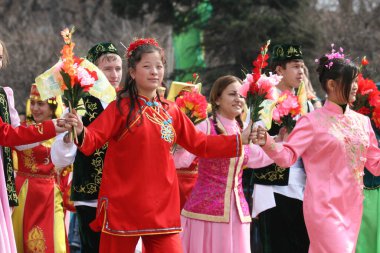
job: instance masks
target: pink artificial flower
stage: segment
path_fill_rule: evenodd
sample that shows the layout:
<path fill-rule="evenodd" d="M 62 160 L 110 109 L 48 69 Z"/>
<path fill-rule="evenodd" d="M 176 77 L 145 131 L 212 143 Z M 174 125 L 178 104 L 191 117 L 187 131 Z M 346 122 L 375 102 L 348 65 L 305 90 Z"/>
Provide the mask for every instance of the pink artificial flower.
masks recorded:
<path fill-rule="evenodd" d="M 257 85 L 259 89 L 267 92 L 267 96 L 264 98 L 269 99 L 276 99 L 276 94 L 275 86 L 282 80 L 282 76 L 278 76 L 280 75 L 270 73 L 269 76 L 263 75 L 261 75 L 261 76 L 257 82 Z"/>
<path fill-rule="evenodd" d="M 274 120 L 279 123 L 282 123 L 282 118 L 289 115 L 293 118 L 294 117 L 301 113 L 301 107 L 298 100 L 298 97 L 290 92 L 290 91 L 286 90 L 281 93 L 278 99 L 278 101 L 275 108 L 273 112 L 273 120 Z"/>
<path fill-rule="evenodd" d="M 240 88 L 240 95 L 244 96 L 242 97 L 247 97 L 248 92 L 250 88 L 250 85 L 253 80 L 253 78 L 252 74 L 247 74 L 245 79 L 244 79 L 241 87 Z"/>
<path fill-rule="evenodd" d="M 89 91 L 89 90 L 94 84 L 96 80 L 93 75 L 91 75 L 88 71 L 88 70 L 81 66 L 80 66 L 77 68 L 78 72 L 78 81 L 79 81 L 81 86 L 85 92 Z"/>

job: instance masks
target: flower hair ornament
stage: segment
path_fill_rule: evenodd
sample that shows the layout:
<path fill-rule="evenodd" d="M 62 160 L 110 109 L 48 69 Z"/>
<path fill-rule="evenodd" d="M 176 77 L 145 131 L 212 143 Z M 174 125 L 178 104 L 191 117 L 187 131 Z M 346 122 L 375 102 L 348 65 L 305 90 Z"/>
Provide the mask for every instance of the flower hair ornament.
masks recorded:
<path fill-rule="evenodd" d="M 331 45 L 331 53 L 329 53 L 325 54 L 329 62 L 324 66 L 329 69 L 333 66 L 333 59 L 344 59 L 348 64 L 350 61 L 349 59 L 345 59 L 344 49 L 341 46 L 338 51 L 334 49 L 335 44 L 333 42 Z M 315 62 L 318 63 L 319 63 L 319 59 L 315 59 Z"/>
<path fill-rule="evenodd" d="M 152 45 L 161 49 L 161 48 L 158 43 L 154 38 L 135 38 L 129 45 L 127 49 L 126 47 L 126 55 L 125 55 L 127 59 L 130 58 L 134 50 L 139 47 L 145 45 Z"/>

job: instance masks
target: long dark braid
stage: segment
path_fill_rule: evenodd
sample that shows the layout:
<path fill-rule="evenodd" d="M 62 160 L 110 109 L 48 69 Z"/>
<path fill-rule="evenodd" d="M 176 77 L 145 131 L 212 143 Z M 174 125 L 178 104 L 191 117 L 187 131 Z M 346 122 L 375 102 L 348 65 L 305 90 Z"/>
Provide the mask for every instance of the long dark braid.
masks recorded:
<path fill-rule="evenodd" d="M 169 104 L 161 99 L 161 97 L 159 93 L 158 88 L 156 91 L 156 95 L 159 101 L 163 106 L 166 111 L 169 107 Z M 161 85 L 161 87 L 162 87 L 166 88 L 164 89 L 167 90 L 167 85 L 163 82 Z M 166 91 L 164 92 L 166 93 Z"/>
<path fill-rule="evenodd" d="M 243 130 L 244 125 L 242 119 L 241 120 L 241 115 L 239 115 L 235 117 L 235 119 L 237 122 L 241 130 Z"/>
<path fill-rule="evenodd" d="M 218 135 L 223 134 L 223 132 L 219 127 L 217 123 L 216 112 L 216 107 L 215 109 L 212 105 L 212 117 L 214 128 L 215 130 Z"/>
<path fill-rule="evenodd" d="M 117 106 L 121 114 L 125 113 L 121 110 L 121 102 L 123 98 L 128 97 L 130 100 L 129 109 L 126 122 L 126 126 L 128 129 L 131 123 L 138 115 L 133 115 L 133 113 L 135 109 L 137 104 L 138 108 L 140 108 L 141 104 L 138 98 L 138 93 L 135 81 L 135 80 L 131 78 L 126 80 L 126 84 L 123 89 L 118 92 L 117 95 Z M 139 110 L 137 114 L 141 114 L 141 110 Z"/>

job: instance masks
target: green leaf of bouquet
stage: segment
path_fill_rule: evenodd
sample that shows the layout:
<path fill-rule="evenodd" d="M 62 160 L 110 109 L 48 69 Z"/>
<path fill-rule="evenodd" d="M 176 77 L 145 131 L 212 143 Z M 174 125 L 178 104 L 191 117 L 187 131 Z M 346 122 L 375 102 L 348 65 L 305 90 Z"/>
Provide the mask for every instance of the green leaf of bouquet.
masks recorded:
<path fill-rule="evenodd" d="M 71 91 L 72 86 L 71 88 L 71 78 L 69 74 L 63 71 L 60 71 L 60 73 L 63 79 L 64 83 L 69 91 L 70 89 Z"/>

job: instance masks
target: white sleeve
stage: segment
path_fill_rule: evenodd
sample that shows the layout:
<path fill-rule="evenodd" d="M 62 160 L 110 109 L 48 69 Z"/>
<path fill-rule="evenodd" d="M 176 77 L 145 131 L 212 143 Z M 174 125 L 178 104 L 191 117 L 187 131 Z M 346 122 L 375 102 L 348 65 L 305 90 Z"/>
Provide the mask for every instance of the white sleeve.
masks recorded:
<path fill-rule="evenodd" d="M 173 155 L 173 159 L 175 164 L 176 169 L 184 168 L 188 168 L 196 157 L 196 156 L 181 147 L 180 147 L 176 149 Z M 207 127 L 208 127 L 207 123 L 208 119 L 207 119 L 202 122 L 196 125 L 196 128 L 202 132 L 207 134 Z"/>
<path fill-rule="evenodd" d="M 64 135 L 65 137 L 66 132 L 58 135 L 57 135 L 55 140 L 51 148 L 51 157 L 52 161 L 56 168 L 62 168 L 70 165 L 74 162 L 77 150 L 77 148 L 74 142 L 66 143 L 63 140 Z"/>

